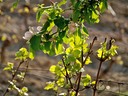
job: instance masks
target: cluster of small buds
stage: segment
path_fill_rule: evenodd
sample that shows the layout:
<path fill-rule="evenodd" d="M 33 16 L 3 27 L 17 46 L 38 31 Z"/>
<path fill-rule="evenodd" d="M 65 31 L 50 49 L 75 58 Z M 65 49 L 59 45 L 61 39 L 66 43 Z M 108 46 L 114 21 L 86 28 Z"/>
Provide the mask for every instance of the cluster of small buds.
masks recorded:
<path fill-rule="evenodd" d="M 36 27 L 38 28 L 33 27 L 29 27 L 29 31 L 28 31 L 24 34 L 23 39 L 28 40 L 30 40 L 31 39 L 33 35 L 37 34 L 41 31 L 42 27 L 40 26 Z"/>

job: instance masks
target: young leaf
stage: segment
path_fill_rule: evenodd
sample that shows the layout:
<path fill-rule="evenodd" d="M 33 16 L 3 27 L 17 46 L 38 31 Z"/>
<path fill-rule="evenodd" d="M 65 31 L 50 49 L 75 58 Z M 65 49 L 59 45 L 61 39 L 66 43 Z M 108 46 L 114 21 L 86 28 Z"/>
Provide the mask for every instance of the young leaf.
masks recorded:
<path fill-rule="evenodd" d="M 31 49 L 35 51 L 40 50 L 40 45 L 41 39 L 41 35 L 34 35 L 30 40 L 30 47 L 33 48 Z"/>
<path fill-rule="evenodd" d="M 85 86 L 89 85 L 91 82 L 91 76 L 87 74 L 85 77 L 82 77 L 82 82 L 84 85 Z"/>
<path fill-rule="evenodd" d="M 49 70 L 51 71 L 49 72 L 55 73 L 56 69 L 56 66 L 54 65 L 52 65 Z"/>
<path fill-rule="evenodd" d="M 16 8 L 20 0 L 17 0 L 13 3 L 12 8 L 15 9 Z"/>
<path fill-rule="evenodd" d="M 58 6 L 62 6 L 62 5 L 66 4 L 67 0 L 60 0 L 62 1 L 58 3 Z"/>
<path fill-rule="evenodd" d="M 99 7 L 101 12 L 104 12 L 107 8 L 107 0 L 101 0 Z"/>
<path fill-rule="evenodd" d="M 65 82 L 64 78 L 60 78 L 57 80 L 57 84 L 59 87 L 63 87 L 64 85 L 64 80 Z"/>
<path fill-rule="evenodd" d="M 28 56 L 28 52 L 26 48 L 21 48 L 21 50 L 20 48 L 18 52 L 16 52 L 15 56 L 17 57 L 14 59 L 25 60 L 27 59 L 29 55 Z"/>
<path fill-rule="evenodd" d="M 80 55 L 81 53 L 79 49 L 76 49 L 72 51 L 73 56 L 77 58 L 81 56 Z"/>
<path fill-rule="evenodd" d="M 8 62 L 7 66 L 2 70 L 7 71 L 12 71 L 12 70 L 14 66 L 14 64 L 9 62 Z"/>
<path fill-rule="evenodd" d="M 91 63 L 92 63 L 92 60 L 91 62 L 90 57 L 88 57 L 85 63 L 87 65 Z"/>
<path fill-rule="evenodd" d="M 55 49 L 56 55 L 62 54 L 63 52 L 63 45 L 61 43 L 57 42 L 56 45 Z"/>
<path fill-rule="evenodd" d="M 45 88 L 43 89 L 48 90 L 53 89 L 55 86 L 55 82 L 47 82 Z"/>

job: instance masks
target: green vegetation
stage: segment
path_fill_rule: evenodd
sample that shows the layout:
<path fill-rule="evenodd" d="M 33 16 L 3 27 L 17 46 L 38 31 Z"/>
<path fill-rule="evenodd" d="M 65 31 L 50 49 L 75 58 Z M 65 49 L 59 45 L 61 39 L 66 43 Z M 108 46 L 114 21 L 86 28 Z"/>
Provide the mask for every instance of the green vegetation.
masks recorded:
<path fill-rule="evenodd" d="M 16 59 L 18 59 L 21 61 L 17 70 L 13 69 L 14 64 L 12 63 L 8 63 L 7 67 L 3 69 L 6 70 L 11 71 L 13 75 L 13 79 L 9 82 L 9 86 L 6 91 L 4 96 L 5 96 L 8 91 L 13 90 L 17 90 L 19 94 L 19 96 L 27 96 L 27 91 L 29 90 L 25 87 L 24 87 L 20 89 L 16 86 L 15 77 L 18 76 L 18 78 L 24 79 L 25 75 L 25 72 L 18 74 L 17 71 L 20 66 L 23 62 L 26 62 L 28 58 L 30 59 L 34 59 L 35 54 L 33 54 L 37 51 L 41 50 L 42 52 L 47 54 L 51 56 L 62 56 L 60 61 L 55 65 L 52 65 L 49 70 L 51 73 L 55 75 L 55 77 L 54 81 L 50 81 L 46 83 L 45 90 L 54 90 L 55 94 L 55 96 L 61 95 L 64 96 L 79 96 L 77 95 L 82 93 L 80 92 L 88 88 L 92 88 L 94 91 L 93 96 L 95 96 L 97 84 L 98 82 L 99 74 L 102 63 L 110 59 L 117 54 L 116 50 L 117 48 L 118 47 L 114 45 L 114 40 L 107 41 L 107 38 L 101 45 L 101 49 L 100 47 L 97 51 L 92 49 L 94 44 L 98 37 L 94 37 L 94 38 L 90 44 L 87 43 L 87 39 L 89 38 L 89 33 L 85 25 L 83 24 L 86 22 L 90 24 L 97 23 L 101 20 L 99 20 L 99 15 L 103 12 L 104 12 L 107 7 L 107 0 L 70 0 L 71 4 L 69 8 L 63 9 L 62 6 L 66 4 L 68 0 L 63 0 L 60 2 L 50 2 L 53 4 L 50 6 L 46 6 L 43 4 L 39 4 L 38 7 L 37 15 L 36 16 L 37 22 L 43 22 L 43 23 L 39 30 L 39 26 L 35 31 L 34 28 L 30 28 L 29 32 L 26 33 L 24 37 L 29 45 L 29 53 L 25 48 L 21 48 L 16 54 Z M 100 62 L 100 65 L 98 71 L 96 80 L 93 80 L 89 74 L 83 74 L 83 73 L 86 69 L 85 65 L 86 66 L 91 63 L 92 63 L 90 56 L 93 52 L 97 53 L 97 57 Z M 68 18 L 66 18 L 61 14 L 63 14 L 68 10 L 73 10 Z M 13 4 L 13 8 L 15 8 L 20 0 L 18 0 Z M 40 19 L 44 17 L 43 16 L 46 18 L 45 22 Z M 55 32 L 52 30 L 56 28 Z"/>

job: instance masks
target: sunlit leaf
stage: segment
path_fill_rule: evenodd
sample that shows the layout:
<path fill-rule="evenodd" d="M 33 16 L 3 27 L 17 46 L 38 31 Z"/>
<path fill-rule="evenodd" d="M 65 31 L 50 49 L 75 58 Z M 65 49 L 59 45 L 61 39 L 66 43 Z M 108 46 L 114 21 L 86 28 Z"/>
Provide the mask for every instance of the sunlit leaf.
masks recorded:
<path fill-rule="evenodd" d="M 58 6 L 62 6 L 62 5 L 66 4 L 67 0 L 60 0 L 62 1 L 58 3 Z"/>
<path fill-rule="evenodd" d="M 86 75 L 85 77 L 82 77 L 82 83 L 85 85 L 83 86 L 88 86 L 91 82 L 91 76 L 87 74 Z"/>
<path fill-rule="evenodd" d="M 28 90 L 28 88 L 27 87 L 23 87 L 21 90 L 23 94 L 19 94 L 22 96 L 28 96 L 28 92 L 27 94 Z"/>
<path fill-rule="evenodd" d="M 12 71 L 12 70 L 14 66 L 14 64 L 10 62 L 8 62 L 7 65 L 3 70 L 6 71 Z"/>
<path fill-rule="evenodd" d="M 92 12 L 92 19 L 93 19 L 95 23 L 99 23 L 99 15 L 97 14 L 93 11 Z"/>
<path fill-rule="evenodd" d="M 63 45 L 62 44 L 57 42 L 56 45 L 55 49 L 56 53 L 56 55 L 61 54 L 64 52 L 63 47 Z"/>
<path fill-rule="evenodd" d="M 65 82 L 64 78 L 59 78 L 57 81 L 57 83 L 59 87 L 63 87 L 64 85 L 64 80 Z"/>
<path fill-rule="evenodd" d="M 91 57 L 88 57 L 85 63 L 87 65 L 91 63 L 92 63 L 92 62 L 90 58 Z"/>
<path fill-rule="evenodd" d="M 35 55 L 35 51 L 30 47 L 29 48 L 29 57 L 32 61 L 33 60 Z"/>
<path fill-rule="evenodd" d="M 45 88 L 43 89 L 48 90 L 53 89 L 55 86 L 55 82 L 47 82 Z"/>
<path fill-rule="evenodd" d="M 101 0 L 99 7 L 101 12 L 104 12 L 107 8 L 107 0 Z"/>
<path fill-rule="evenodd" d="M 42 15 L 44 11 L 44 10 L 45 9 L 42 8 L 38 9 L 38 10 L 36 14 L 36 19 L 39 23 L 40 22 Z"/>
<path fill-rule="evenodd" d="M 54 22 L 51 22 L 48 28 L 47 27 L 47 31 L 51 31 L 51 30 L 54 26 L 55 25 Z"/>
<path fill-rule="evenodd" d="M 17 57 L 14 59 L 25 60 L 28 58 L 29 54 L 26 48 L 23 48 L 19 49 L 18 53 L 17 51 L 15 55 Z"/>

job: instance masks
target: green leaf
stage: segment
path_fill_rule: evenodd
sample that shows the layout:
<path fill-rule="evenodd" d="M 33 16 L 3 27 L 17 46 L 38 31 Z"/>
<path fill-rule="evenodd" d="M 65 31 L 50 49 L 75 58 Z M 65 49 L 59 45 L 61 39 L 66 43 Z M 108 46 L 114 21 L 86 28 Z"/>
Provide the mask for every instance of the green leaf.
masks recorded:
<path fill-rule="evenodd" d="M 72 48 L 70 47 L 68 48 L 66 48 L 66 54 L 70 54 L 72 52 Z"/>
<path fill-rule="evenodd" d="M 35 51 L 40 50 L 41 37 L 41 35 L 34 35 L 30 40 L 30 47 L 33 48 L 31 49 Z"/>
<path fill-rule="evenodd" d="M 57 42 L 56 45 L 55 49 L 56 55 L 62 54 L 64 52 L 63 47 L 63 45 L 61 43 Z"/>
<path fill-rule="evenodd" d="M 79 19 L 80 14 L 80 10 L 75 10 L 73 13 L 73 14 L 72 18 L 74 22 L 77 22 Z"/>
<path fill-rule="evenodd" d="M 82 83 L 85 85 L 83 86 L 87 86 L 91 84 L 91 76 L 87 74 L 86 75 L 85 77 L 82 77 Z"/>
<path fill-rule="evenodd" d="M 75 6 L 76 0 L 70 0 L 73 6 L 74 4 Z"/>
<path fill-rule="evenodd" d="M 45 43 L 43 44 L 41 50 L 45 53 L 46 53 L 51 56 L 55 55 L 55 47 L 54 42 L 48 41 L 47 42 L 43 42 Z"/>
<path fill-rule="evenodd" d="M 82 41 L 81 42 L 81 38 L 78 34 L 74 36 L 75 41 L 74 39 L 75 46 L 76 45 L 81 45 Z"/>
<path fill-rule="evenodd" d="M 44 34 L 44 37 L 46 40 L 47 41 L 53 37 L 49 34 Z"/>
<path fill-rule="evenodd" d="M 48 28 L 50 25 L 51 22 L 52 24 L 52 21 L 48 19 L 43 26 L 43 28 L 42 28 L 40 33 L 38 34 L 43 34 L 47 32 Z"/>
<path fill-rule="evenodd" d="M 65 31 L 60 31 L 59 34 L 58 39 L 61 41 L 59 42 L 63 41 L 63 39 L 65 36 L 66 35 L 66 31 L 64 30 Z"/>
<path fill-rule="evenodd" d="M 35 55 L 34 52 L 35 51 L 30 51 L 29 53 L 29 57 L 32 61 L 33 60 Z"/>
<path fill-rule="evenodd" d="M 19 72 L 21 73 L 17 74 L 17 78 L 18 76 L 20 80 L 23 80 L 25 75 L 25 72 Z"/>
<path fill-rule="evenodd" d="M 92 62 L 90 58 L 91 57 L 88 57 L 85 63 L 87 65 L 91 63 L 92 63 Z"/>
<path fill-rule="evenodd" d="M 55 73 L 56 69 L 56 65 L 52 65 L 49 70 L 50 70 L 51 73 Z"/>
<path fill-rule="evenodd" d="M 69 38 L 65 36 L 64 38 L 63 36 L 63 41 L 65 44 L 69 44 Z"/>
<path fill-rule="evenodd" d="M 43 89 L 47 90 L 54 89 L 55 85 L 55 84 L 54 80 L 53 82 L 47 82 L 45 88 Z"/>
<path fill-rule="evenodd" d="M 0 3 L 4 1 L 2 0 L 0 0 Z"/>
<path fill-rule="evenodd" d="M 92 81 L 91 84 L 91 85 L 95 85 L 96 83 L 96 81 Z"/>
<path fill-rule="evenodd" d="M 82 28 L 84 33 L 88 36 L 89 35 L 88 31 L 84 25 L 85 24 L 82 24 Z"/>
<path fill-rule="evenodd" d="M 74 73 L 79 72 L 79 71 L 81 68 L 81 62 L 80 61 L 76 59 L 75 64 L 71 65 L 69 66 L 71 67 L 68 67 L 71 72 Z"/>
<path fill-rule="evenodd" d="M 97 14 L 93 11 L 92 12 L 92 22 L 97 23 L 99 23 L 99 15 Z"/>
<path fill-rule="evenodd" d="M 49 14 L 49 18 L 53 20 L 56 18 L 56 11 L 54 10 Z"/>
<path fill-rule="evenodd" d="M 91 23 L 90 19 L 91 13 L 87 7 L 84 11 L 84 13 L 83 13 L 85 21 L 86 21 L 90 24 Z"/>
<path fill-rule="evenodd" d="M 104 12 L 107 8 L 107 0 L 101 0 L 99 7 L 101 12 Z"/>
<path fill-rule="evenodd" d="M 76 5 L 74 6 L 76 10 L 78 10 L 80 6 L 81 2 L 82 1 L 78 1 L 74 4 Z"/>
<path fill-rule="evenodd" d="M 26 48 L 23 48 L 19 49 L 18 53 L 17 51 L 15 55 L 17 57 L 14 59 L 25 60 L 29 57 L 29 54 Z"/>
<path fill-rule="evenodd" d="M 90 49 L 86 47 L 88 47 L 88 43 L 84 43 L 86 44 L 83 44 L 83 53 L 87 53 L 89 50 Z"/>
<path fill-rule="evenodd" d="M 98 57 L 106 60 L 107 59 L 111 59 L 111 57 L 116 55 L 117 53 L 117 51 L 116 51 L 118 47 L 115 45 L 113 45 L 112 41 L 111 44 L 111 48 L 109 49 L 107 49 L 107 46 L 109 42 L 106 41 L 101 44 L 101 49 L 100 47 L 97 51 L 98 54 L 97 55 Z"/>
<path fill-rule="evenodd" d="M 50 54 L 48 53 L 50 53 L 51 45 L 52 43 L 49 41 L 45 42 L 44 43 L 43 52 L 46 53 Z"/>
<path fill-rule="evenodd" d="M 69 63 L 76 61 L 76 59 L 73 55 L 69 54 L 68 56 L 67 54 L 66 62 Z"/>
<path fill-rule="evenodd" d="M 48 28 L 47 27 L 47 31 L 51 31 L 51 30 L 54 26 L 55 25 L 54 22 L 50 22 L 50 24 Z"/>
<path fill-rule="evenodd" d="M 49 70 L 51 73 L 55 74 L 60 77 L 64 77 L 64 76 L 62 72 L 63 68 L 59 67 L 61 66 L 56 65 L 52 65 Z"/>
<path fill-rule="evenodd" d="M 8 62 L 7 65 L 3 70 L 6 71 L 12 71 L 14 66 L 14 63 Z"/>
<path fill-rule="evenodd" d="M 63 87 L 65 83 L 63 82 L 65 81 L 64 78 L 58 78 L 57 83 L 57 84 L 59 87 Z"/>
<path fill-rule="evenodd" d="M 33 60 L 35 56 L 35 52 L 30 46 L 29 44 L 29 57 L 32 61 Z"/>
<path fill-rule="evenodd" d="M 70 94 L 70 96 L 76 96 L 76 92 L 75 91 L 71 91 Z"/>
<path fill-rule="evenodd" d="M 39 8 L 36 14 L 36 19 L 39 23 L 40 22 L 42 15 L 44 11 L 44 9 L 43 8 Z"/>
<path fill-rule="evenodd" d="M 17 0 L 13 3 L 12 8 L 15 9 L 16 8 L 20 0 Z"/>
<path fill-rule="evenodd" d="M 62 5 L 66 4 L 67 0 L 60 0 L 62 1 L 58 3 L 58 6 L 62 6 Z"/>
<path fill-rule="evenodd" d="M 69 21 L 70 20 L 66 20 L 62 17 L 57 17 L 59 16 L 55 17 L 58 18 L 54 20 L 55 25 L 59 28 L 62 29 L 63 29 L 68 25 Z"/>
<path fill-rule="evenodd" d="M 73 56 L 77 58 L 80 57 L 81 53 L 79 49 L 76 49 L 72 51 Z"/>
<path fill-rule="evenodd" d="M 28 88 L 27 87 L 23 87 L 21 90 L 24 92 L 28 92 Z"/>

